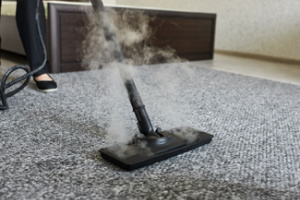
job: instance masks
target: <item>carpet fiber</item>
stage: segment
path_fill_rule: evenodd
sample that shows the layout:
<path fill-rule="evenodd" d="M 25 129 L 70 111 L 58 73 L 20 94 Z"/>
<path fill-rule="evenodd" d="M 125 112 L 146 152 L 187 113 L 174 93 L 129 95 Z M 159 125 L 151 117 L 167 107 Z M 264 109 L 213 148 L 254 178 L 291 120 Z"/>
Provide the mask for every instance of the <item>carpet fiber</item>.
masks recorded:
<path fill-rule="evenodd" d="M 112 144 L 115 141 L 125 141 L 137 132 L 136 121 L 126 93 L 116 70 L 110 68 L 94 71 L 57 74 L 53 75 L 59 86 L 59 90 L 54 93 L 46 94 L 35 91 L 35 86 L 32 81 L 23 91 L 8 99 L 10 109 L 0 113 L 0 151 L 1 174 L 0 181 L 0 199 L 173 199 L 300 199 L 300 111 L 300 86 L 293 85 L 211 70 L 192 63 L 147 66 L 136 68 L 132 73 L 154 127 L 160 126 L 163 130 L 180 126 L 189 126 L 213 134 L 213 141 L 209 144 L 161 162 L 130 172 L 126 172 L 102 159 L 97 150 Z"/>

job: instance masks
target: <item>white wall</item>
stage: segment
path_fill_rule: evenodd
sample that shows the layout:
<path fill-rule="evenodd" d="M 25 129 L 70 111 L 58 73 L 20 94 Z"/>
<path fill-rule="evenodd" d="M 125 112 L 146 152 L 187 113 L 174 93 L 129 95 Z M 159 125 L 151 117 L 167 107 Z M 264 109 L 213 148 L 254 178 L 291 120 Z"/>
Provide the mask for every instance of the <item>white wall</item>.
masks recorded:
<path fill-rule="evenodd" d="M 300 0 L 229 0 L 225 1 L 217 0 L 115 0 L 116 5 L 126 5 L 144 7 L 165 8 L 178 10 L 202 12 L 217 13 L 217 23 L 215 48 L 217 49 L 263 55 L 291 59 L 300 60 Z"/>
<path fill-rule="evenodd" d="M 116 0 L 103 0 L 103 3 L 106 4 L 116 4 Z"/>

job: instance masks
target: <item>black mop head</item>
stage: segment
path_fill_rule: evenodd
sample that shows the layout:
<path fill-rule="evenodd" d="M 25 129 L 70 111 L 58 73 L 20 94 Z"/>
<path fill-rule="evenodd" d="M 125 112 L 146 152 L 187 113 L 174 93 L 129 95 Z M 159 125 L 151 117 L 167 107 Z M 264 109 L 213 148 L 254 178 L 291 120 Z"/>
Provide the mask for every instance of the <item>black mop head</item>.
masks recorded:
<path fill-rule="evenodd" d="M 178 128 L 167 131 L 159 132 L 157 135 L 147 136 L 132 143 L 127 145 L 118 145 L 110 147 L 100 150 L 102 157 L 108 161 L 113 163 L 122 168 L 129 171 L 149 165 L 169 158 L 211 142 L 213 135 L 190 128 Z"/>

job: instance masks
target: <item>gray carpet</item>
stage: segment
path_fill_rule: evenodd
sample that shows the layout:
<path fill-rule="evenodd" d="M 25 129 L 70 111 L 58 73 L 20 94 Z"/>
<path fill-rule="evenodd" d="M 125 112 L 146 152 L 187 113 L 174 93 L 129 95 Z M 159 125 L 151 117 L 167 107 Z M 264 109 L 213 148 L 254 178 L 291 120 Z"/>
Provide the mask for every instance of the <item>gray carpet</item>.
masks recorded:
<path fill-rule="evenodd" d="M 164 161 L 130 172 L 126 172 L 102 159 L 97 150 L 109 145 L 115 141 L 125 141 L 137 131 L 135 118 L 117 72 L 112 69 L 82 72 L 58 74 L 53 75 L 59 85 L 59 92 L 48 94 L 39 93 L 32 82 L 23 91 L 8 99 L 10 109 L 0 113 L 0 150 L 1 173 L 0 182 L 0 199 L 145 199 L 296 199 L 300 199 L 300 128 L 299 124 L 300 90 L 299 86 L 211 70 L 192 63 L 176 65 L 171 64 L 140 67 L 134 71 L 133 75 L 154 126 L 166 129 L 182 126 L 189 126 L 215 135 L 212 143 Z"/>

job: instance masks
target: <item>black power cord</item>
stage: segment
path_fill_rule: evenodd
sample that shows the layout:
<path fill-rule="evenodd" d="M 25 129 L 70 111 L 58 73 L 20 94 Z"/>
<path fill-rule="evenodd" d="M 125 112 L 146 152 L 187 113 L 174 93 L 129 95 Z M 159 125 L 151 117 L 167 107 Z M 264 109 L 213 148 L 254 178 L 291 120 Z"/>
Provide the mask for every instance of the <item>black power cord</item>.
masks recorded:
<path fill-rule="evenodd" d="M 42 69 L 45 65 L 47 61 L 46 48 L 43 39 L 40 26 L 39 23 L 39 6 L 40 0 L 37 0 L 37 5 L 35 14 L 35 18 L 38 32 L 40 41 L 42 46 L 42 49 L 44 57 L 43 63 L 36 69 L 30 72 L 28 68 L 22 65 L 17 65 L 9 69 L 3 76 L 1 80 L 0 91 L 0 96 L 2 103 L 2 105 L 0 105 L 0 110 L 4 110 L 8 109 L 7 98 L 13 96 L 27 86 L 30 80 L 30 77 L 34 74 Z M 23 70 L 27 73 L 8 83 L 6 83 L 7 80 L 10 74 L 17 70 Z M 19 87 L 10 92 L 6 94 L 5 90 L 19 82 L 23 81 L 24 79 L 25 81 Z"/>

